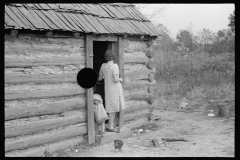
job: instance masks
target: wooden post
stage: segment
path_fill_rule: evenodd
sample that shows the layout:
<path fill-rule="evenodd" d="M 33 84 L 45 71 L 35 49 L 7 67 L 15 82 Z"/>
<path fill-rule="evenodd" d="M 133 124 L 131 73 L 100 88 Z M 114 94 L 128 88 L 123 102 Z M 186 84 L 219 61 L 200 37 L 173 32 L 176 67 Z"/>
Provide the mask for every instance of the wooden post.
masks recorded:
<path fill-rule="evenodd" d="M 95 129 L 94 116 L 93 99 L 93 88 L 89 88 L 91 89 L 87 89 L 87 109 L 88 111 L 87 116 L 87 120 L 88 138 L 88 143 L 91 144 L 95 143 Z M 86 35 L 86 41 L 85 45 L 86 51 L 86 67 L 91 68 L 93 68 L 93 57 L 91 56 L 89 56 L 93 54 L 93 42 L 92 35 L 88 35 L 90 34 Z"/>
<path fill-rule="evenodd" d="M 120 71 L 119 73 L 121 78 L 124 79 L 124 60 L 123 45 L 123 38 L 119 36 L 118 38 L 117 45 L 118 61 L 118 63 Z M 119 114 L 119 127 L 122 127 L 124 124 L 124 111 L 120 111 Z M 124 84 L 124 80 L 122 83 L 122 87 Z"/>

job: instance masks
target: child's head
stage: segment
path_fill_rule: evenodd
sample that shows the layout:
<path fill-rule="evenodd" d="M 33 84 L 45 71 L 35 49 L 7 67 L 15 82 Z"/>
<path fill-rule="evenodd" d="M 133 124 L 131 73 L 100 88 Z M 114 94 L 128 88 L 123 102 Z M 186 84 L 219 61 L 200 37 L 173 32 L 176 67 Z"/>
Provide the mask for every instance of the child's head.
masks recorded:
<path fill-rule="evenodd" d="M 102 103 L 102 99 L 100 95 L 98 94 L 94 94 L 93 97 L 94 104 L 97 104 Z"/>

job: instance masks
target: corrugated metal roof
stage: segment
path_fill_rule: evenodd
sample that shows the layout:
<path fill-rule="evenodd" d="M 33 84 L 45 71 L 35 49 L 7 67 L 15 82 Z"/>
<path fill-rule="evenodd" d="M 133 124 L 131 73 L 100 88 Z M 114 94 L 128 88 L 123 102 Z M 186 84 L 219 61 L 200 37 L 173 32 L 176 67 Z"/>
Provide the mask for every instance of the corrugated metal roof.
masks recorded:
<path fill-rule="evenodd" d="M 22 4 L 10 3 L 5 5 L 5 29 L 20 29 L 43 30 L 52 30 L 75 31 L 88 33 L 103 34 L 122 34 L 141 35 L 145 35 L 156 36 L 161 34 L 153 24 L 139 11 L 133 6 L 135 5 L 121 3 L 107 4 L 84 4 L 80 3 L 66 4 L 52 4 L 54 3 L 46 4 L 43 3 L 39 4 L 35 3 L 31 4 Z"/>

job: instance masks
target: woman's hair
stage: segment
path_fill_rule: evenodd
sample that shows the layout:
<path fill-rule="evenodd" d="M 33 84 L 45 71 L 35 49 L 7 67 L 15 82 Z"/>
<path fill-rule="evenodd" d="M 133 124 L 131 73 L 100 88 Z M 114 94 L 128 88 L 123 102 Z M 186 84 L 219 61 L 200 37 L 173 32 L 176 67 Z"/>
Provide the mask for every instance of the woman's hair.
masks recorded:
<path fill-rule="evenodd" d="M 108 61 L 114 60 L 116 57 L 115 51 L 114 53 L 112 50 L 106 50 L 105 54 L 104 55 L 105 60 Z"/>

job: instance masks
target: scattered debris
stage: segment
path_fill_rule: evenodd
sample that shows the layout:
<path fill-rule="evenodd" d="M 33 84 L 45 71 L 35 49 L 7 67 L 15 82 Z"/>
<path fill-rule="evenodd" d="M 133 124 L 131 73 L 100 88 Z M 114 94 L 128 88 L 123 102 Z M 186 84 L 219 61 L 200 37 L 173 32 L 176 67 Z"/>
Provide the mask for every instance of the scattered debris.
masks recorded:
<path fill-rule="evenodd" d="M 147 134 L 148 133 L 152 131 L 151 130 L 145 130 Z"/>
<path fill-rule="evenodd" d="M 138 132 L 139 135 L 141 133 L 145 130 L 142 129 L 141 128 Z"/>
<path fill-rule="evenodd" d="M 188 142 L 188 140 L 186 140 L 183 138 L 161 138 L 162 140 L 167 142 L 178 141 L 184 141 Z"/>
<path fill-rule="evenodd" d="M 220 120 L 220 122 L 224 123 L 224 121 L 233 120 L 235 120 L 235 118 L 230 118 L 226 119 Z"/>
<path fill-rule="evenodd" d="M 49 145 L 48 145 L 45 151 L 44 152 L 43 158 L 44 157 L 52 157 L 52 154 L 50 154 L 49 149 Z"/>
<path fill-rule="evenodd" d="M 147 150 L 147 148 L 145 147 L 139 147 L 140 149 Z"/>
<path fill-rule="evenodd" d="M 181 102 L 179 106 L 179 109 L 183 109 L 189 104 L 186 102 Z"/>
<path fill-rule="evenodd" d="M 157 139 L 152 139 L 152 142 L 154 147 L 158 147 L 159 145 L 159 141 L 158 143 Z"/>

